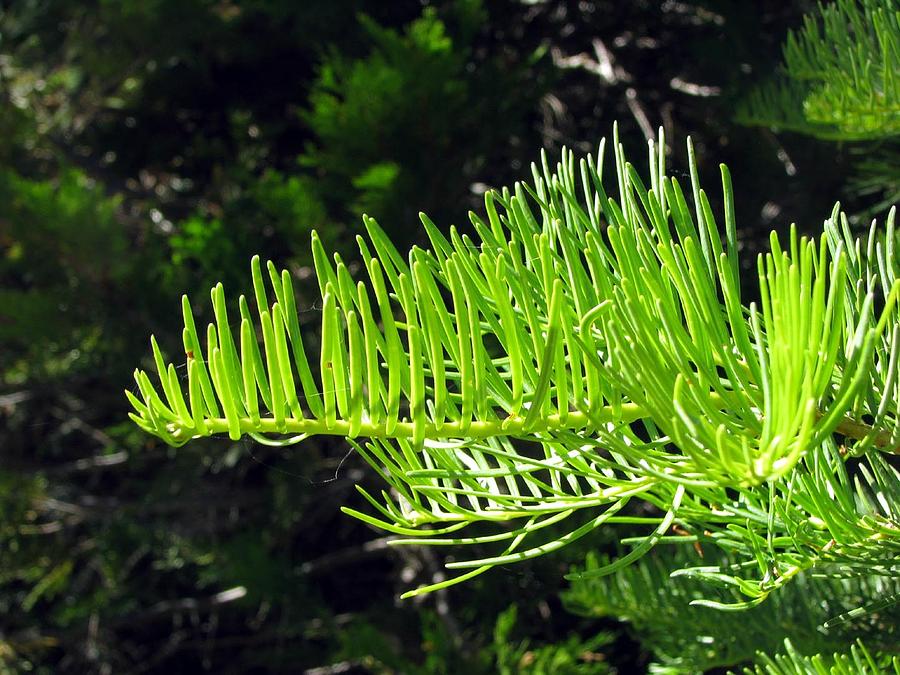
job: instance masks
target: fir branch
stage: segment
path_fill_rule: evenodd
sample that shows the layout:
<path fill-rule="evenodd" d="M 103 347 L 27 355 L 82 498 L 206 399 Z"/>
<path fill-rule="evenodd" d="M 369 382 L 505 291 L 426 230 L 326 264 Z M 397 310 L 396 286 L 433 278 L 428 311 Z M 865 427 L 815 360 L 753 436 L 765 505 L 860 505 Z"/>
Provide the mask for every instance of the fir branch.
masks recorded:
<path fill-rule="evenodd" d="M 496 554 L 450 563 L 461 575 L 410 593 L 434 591 L 504 564 L 544 555 L 606 526 L 626 525 L 629 501 L 638 498 L 658 508 L 647 535 L 627 554 L 601 572 L 607 574 L 635 561 L 666 538 L 671 525 L 709 533 L 707 541 L 744 559 L 737 569 L 684 569 L 683 574 L 736 587 L 746 599 L 733 607 L 753 606 L 810 568 L 839 563 L 847 574 L 861 568 L 895 574 L 900 518 L 894 505 L 900 484 L 897 471 L 881 457 L 900 446 L 900 324 L 896 318 L 900 278 L 893 210 L 883 231 L 873 227 L 864 243 L 853 238 L 837 206 L 818 241 L 791 232 L 784 244 L 773 233 L 770 252 L 757 259 L 760 304 L 741 302 L 738 247 L 729 172 L 722 166 L 724 238 L 699 180 L 691 146 L 691 207 L 678 181 L 665 174 L 663 137 L 649 144 L 649 180 L 645 183 L 614 137 L 614 179 L 604 177 L 603 151 L 577 162 L 567 150 L 553 172 L 544 156 L 530 183 L 486 195 L 484 218 L 470 214 L 479 243 L 452 228 L 447 237 L 422 215 L 431 246 L 400 255 L 374 220 L 364 218 L 369 239 L 357 238 L 368 279 L 355 279 L 339 256 L 329 257 L 315 234 L 311 243 L 323 308 L 321 350 L 308 356 L 300 329 L 290 275 L 253 259 L 252 270 L 257 319 L 244 296 L 239 299 L 240 328 L 233 332 L 222 285 L 211 291 L 215 318 L 201 343 L 188 300 L 183 301 L 187 387 L 153 340 L 158 386 L 144 370 L 134 373 L 141 397 L 128 393 L 136 424 L 174 445 L 219 432 L 275 444 L 295 443 L 316 434 L 344 435 L 392 489 L 377 497 L 361 491 L 375 513 L 345 512 L 402 537 L 391 544 L 500 545 Z M 481 521 L 494 529 L 468 537 L 460 531 Z M 851 457 L 862 458 L 852 482 L 844 463 Z"/>
<path fill-rule="evenodd" d="M 833 3 L 819 5 L 817 14 L 805 17 L 803 27 L 790 33 L 785 44 L 783 75 L 778 79 L 757 89 L 743 101 L 738 110 L 737 120 L 745 124 L 775 127 L 832 140 L 864 140 L 891 137 L 900 133 L 900 30 L 900 5 L 894 0 L 838 0 Z"/>

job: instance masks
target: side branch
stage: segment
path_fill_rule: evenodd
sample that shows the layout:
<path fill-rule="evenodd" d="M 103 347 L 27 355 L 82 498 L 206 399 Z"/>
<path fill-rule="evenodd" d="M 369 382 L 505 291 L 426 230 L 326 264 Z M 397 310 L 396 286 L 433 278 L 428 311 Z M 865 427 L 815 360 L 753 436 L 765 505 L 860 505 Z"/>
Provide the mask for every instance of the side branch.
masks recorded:
<path fill-rule="evenodd" d="M 840 422 L 835 430 L 839 434 L 857 440 L 862 440 L 871 435 L 874 431 L 873 427 L 861 422 L 848 418 L 844 418 Z M 874 446 L 883 451 L 891 454 L 900 455 L 900 446 L 892 434 L 886 431 L 875 432 L 873 440 Z"/>

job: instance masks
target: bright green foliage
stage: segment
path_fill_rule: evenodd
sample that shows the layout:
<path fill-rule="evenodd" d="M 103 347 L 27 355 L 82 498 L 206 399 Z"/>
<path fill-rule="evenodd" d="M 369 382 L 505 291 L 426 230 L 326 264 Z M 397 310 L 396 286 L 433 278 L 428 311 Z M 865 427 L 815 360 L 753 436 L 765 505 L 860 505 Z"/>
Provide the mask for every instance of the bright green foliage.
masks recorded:
<path fill-rule="evenodd" d="M 781 81 L 756 91 L 745 103 L 737 118 L 746 123 L 778 127 L 828 139 L 853 140 L 877 139 L 900 134 L 900 5 L 894 0 L 840 0 L 819 6 L 819 16 L 807 15 L 801 29 L 790 34 L 784 48 L 784 76 Z"/>
<path fill-rule="evenodd" d="M 258 320 L 241 297 L 239 324 L 230 319 L 221 285 L 211 291 L 217 321 L 206 328 L 205 348 L 184 299 L 187 387 L 153 340 L 159 386 L 143 370 L 134 373 L 141 397 L 129 393 L 136 424 L 174 445 L 219 432 L 283 445 L 317 434 L 345 435 L 392 488 L 378 498 L 362 491 L 378 515 L 347 512 L 401 536 L 394 544 L 501 544 L 496 555 L 447 563 L 461 576 L 413 591 L 425 592 L 473 577 L 493 567 L 554 551 L 604 525 L 643 525 L 651 531 L 618 560 L 581 577 L 606 575 L 640 558 L 679 523 L 689 536 L 732 553 L 735 563 L 689 567 L 678 573 L 739 590 L 743 602 L 698 601 L 714 607 L 738 609 L 754 605 L 813 566 L 837 574 L 897 574 L 899 477 L 882 455 L 900 446 L 897 297 L 894 214 L 882 233 L 874 227 L 866 243 L 854 240 L 836 209 L 819 242 L 792 233 L 785 248 L 773 233 L 772 252 L 758 259 L 760 304 L 742 305 L 729 173 L 723 166 L 725 245 L 708 201 L 692 170 L 692 210 L 677 180 L 665 176 L 661 139 L 649 148 L 649 190 L 614 143 L 618 200 L 608 197 L 601 154 L 578 162 L 567 152 L 554 174 L 545 161 L 533 169 L 534 183 L 486 195 L 486 219 L 471 215 L 481 245 L 452 228 L 447 238 L 423 215 L 432 250 L 415 247 L 404 260 L 372 219 L 365 219 L 370 240 L 358 239 L 369 282 L 354 279 L 338 255 L 331 261 L 314 234 L 313 251 L 322 298 L 322 344 L 317 360 L 308 356 L 301 339 L 290 275 L 268 266 L 269 291 L 257 258 L 252 265 Z M 659 509 L 635 517 L 624 508 L 636 497 Z M 489 525 L 469 535 L 463 529 L 478 522 Z"/>

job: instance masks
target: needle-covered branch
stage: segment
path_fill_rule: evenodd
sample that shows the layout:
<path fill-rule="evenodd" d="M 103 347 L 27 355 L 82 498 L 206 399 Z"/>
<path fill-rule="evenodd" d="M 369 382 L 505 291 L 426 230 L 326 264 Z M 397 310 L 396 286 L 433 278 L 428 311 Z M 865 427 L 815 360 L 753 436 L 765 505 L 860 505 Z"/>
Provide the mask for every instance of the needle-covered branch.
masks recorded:
<path fill-rule="evenodd" d="M 221 284 L 211 291 L 215 318 L 201 342 L 187 298 L 183 304 L 187 382 L 152 341 L 158 376 L 135 372 L 140 397 L 130 394 L 136 424 L 176 446 L 210 434 L 247 435 L 266 443 L 294 443 L 316 434 L 346 435 L 360 452 L 393 489 L 379 498 L 363 493 L 378 515 L 354 514 L 396 534 L 443 544 L 504 543 L 499 554 L 453 564 L 468 571 L 445 586 L 500 564 L 550 552 L 600 527 L 628 521 L 627 502 L 636 497 L 659 507 L 650 535 L 616 566 L 635 560 L 659 541 L 674 522 L 695 522 L 722 533 L 755 514 L 742 542 L 749 556 L 778 560 L 783 580 L 741 589 L 756 602 L 800 571 L 838 552 L 847 558 L 898 545 L 894 502 L 867 498 L 870 489 L 899 491 L 895 469 L 873 457 L 900 447 L 900 329 L 897 306 L 899 287 L 893 211 L 883 232 L 873 227 L 863 246 L 836 208 L 818 240 L 801 237 L 793 227 L 784 243 L 773 232 L 770 252 L 758 258 L 759 303 L 743 303 L 730 174 L 721 170 L 725 209 L 719 224 L 698 178 L 692 148 L 690 197 L 665 171 L 665 141 L 649 144 L 649 176 L 642 178 L 614 139 L 614 178 L 604 177 L 603 151 L 578 161 L 566 150 L 554 172 L 544 157 L 528 183 L 485 195 L 485 216 L 470 215 L 475 239 L 451 227 L 447 236 L 422 215 L 430 246 L 401 255 L 374 220 L 364 217 L 368 238 L 357 238 L 365 272 L 355 279 L 342 259 L 328 256 L 315 234 L 311 242 L 322 303 L 321 348 L 311 355 L 304 344 L 290 274 L 252 262 L 255 309 L 241 296 L 235 331 Z M 848 456 L 866 457 L 867 485 L 834 478 Z M 454 533 L 477 521 L 495 523 L 495 533 L 465 538 Z M 792 544 L 774 545 L 775 532 Z"/>

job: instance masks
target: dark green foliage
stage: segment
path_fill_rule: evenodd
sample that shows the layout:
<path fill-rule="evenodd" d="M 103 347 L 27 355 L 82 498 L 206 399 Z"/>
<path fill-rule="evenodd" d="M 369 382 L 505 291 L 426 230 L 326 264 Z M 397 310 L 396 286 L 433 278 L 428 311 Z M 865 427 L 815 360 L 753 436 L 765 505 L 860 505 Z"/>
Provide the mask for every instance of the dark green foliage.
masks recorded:
<path fill-rule="evenodd" d="M 99 316 L 93 313 L 95 307 L 101 307 L 114 297 L 116 287 L 128 282 L 130 273 L 125 256 L 128 243 L 116 214 L 119 200 L 108 197 L 82 173 L 72 169 L 64 170 L 56 179 L 32 181 L 6 168 L 0 171 L 0 221 L 4 222 L 3 240 L 4 254 L 0 261 L 0 274 L 5 280 L 0 292 L 0 358 L 7 376 L 20 382 L 34 376 L 51 376 L 73 369 L 90 368 L 90 352 L 104 347 L 99 344 L 119 318 L 105 313 Z M 53 332 L 43 329 L 54 325 Z M 112 334 L 105 339 L 118 340 Z"/>
<path fill-rule="evenodd" d="M 883 211 L 900 202 L 900 140 L 896 137 L 853 148 L 854 166 L 855 171 L 848 181 L 849 191 L 873 202 L 872 211 Z"/>
<path fill-rule="evenodd" d="M 270 168 L 257 179 L 252 181 L 234 197 L 228 198 L 217 211 L 218 215 L 198 212 L 178 222 L 168 242 L 171 249 L 171 274 L 183 274 L 185 265 L 198 281 L 214 283 L 221 281 L 231 288 L 242 288 L 243 280 L 239 274 L 222 277 L 220 270 L 235 269 L 237 261 L 244 260 L 245 252 L 261 245 L 274 257 L 309 264 L 307 247 L 300 244 L 308 241 L 312 229 L 321 229 L 332 244 L 337 244 L 345 228 L 334 221 L 324 208 L 318 184 L 309 175 L 291 176 Z"/>
<path fill-rule="evenodd" d="M 445 21 L 430 7 L 401 33 L 381 26 L 365 16 L 360 20 L 373 49 L 365 59 L 349 59 L 334 50 L 323 62 L 310 94 L 310 107 L 302 116 L 316 137 L 299 160 L 302 165 L 313 169 L 332 210 L 355 222 L 361 212 L 377 218 L 404 241 L 418 225 L 416 213 L 426 210 L 435 220 L 460 216 L 458 204 L 467 202 L 471 184 L 486 165 L 496 164 L 508 151 L 509 141 L 525 131 L 527 101 L 533 101 L 540 91 L 524 66 L 493 59 L 476 58 L 471 41 L 487 15 L 478 2 L 455 2 Z"/>
<path fill-rule="evenodd" d="M 774 654 L 780 651 L 785 639 L 789 639 L 807 655 L 842 651 L 855 639 L 860 638 L 873 650 L 890 650 L 897 642 L 900 623 L 900 603 L 894 602 L 876 610 L 868 607 L 882 598 L 900 600 L 900 580 L 889 577 L 820 578 L 806 573 L 761 605 L 741 612 L 724 612 L 690 602 L 711 599 L 726 603 L 734 602 L 737 596 L 726 587 L 711 593 L 709 584 L 689 577 L 670 575 L 679 567 L 729 565 L 714 548 L 677 544 L 647 557 L 637 565 L 610 576 L 574 579 L 570 589 L 563 594 L 565 607 L 578 614 L 597 617 L 614 616 L 628 622 L 642 643 L 650 648 L 661 666 L 675 672 L 702 672 L 715 667 L 732 666 L 754 659 L 756 652 Z M 608 561 L 589 554 L 584 567 L 574 573 L 596 569 Z M 860 610 L 859 615 L 840 620 L 850 610 Z"/>
<path fill-rule="evenodd" d="M 514 673 L 529 673 L 533 675 L 551 675 L 555 673 L 580 674 L 602 674 L 612 672 L 603 652 L 613 640 L 613 635 L 605 632 L 598 632 L 587 640 L 573 634 L 566 639 L 550 645 L 532 645 L 529 640 L 516 640 L 515 631 L 518 613 L 515 604 L 499 615 L 494 632 L 494 647 L 497 657 L 497 672 L 503 675 L 510 675 Z"/>

